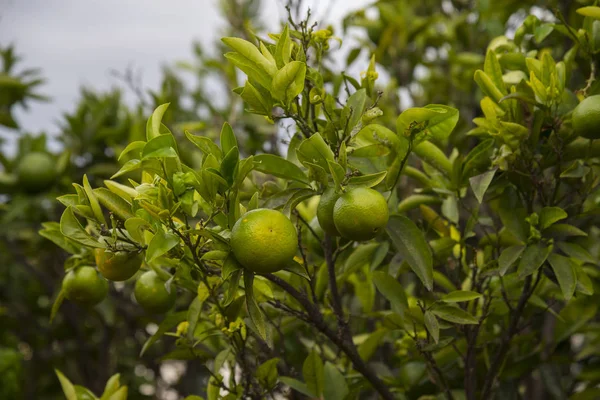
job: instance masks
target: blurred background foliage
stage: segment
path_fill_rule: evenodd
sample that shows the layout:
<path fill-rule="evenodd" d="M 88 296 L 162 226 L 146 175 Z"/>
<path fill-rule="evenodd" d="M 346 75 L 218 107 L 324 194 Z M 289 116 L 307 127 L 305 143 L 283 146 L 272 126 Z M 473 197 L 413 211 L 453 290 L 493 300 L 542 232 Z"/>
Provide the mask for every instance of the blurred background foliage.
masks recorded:
<path fill-rule="evenodd" d="M 73 381 L 80 383 L 99 393 L 110 376 L 117 371 L 130 388 L 130 399 L 173 396 L 173 390 L 202 393 L 206 385 L 199 377 L 206 377 L 203 364 L 171 362 L 169 370 L 158 355 L 166 353 L 166 346 L 156 345 L 142 359 L 138 358 L 142 344 L 157 325 L 129 302 L 131 288 L 115 285 L 109 299 L 93 310 L 83 310 L 67 302 L 51 324 L 49 318 L 51 306 L 63 276 L 64 252 L 53 243 L 37 234 L 43 221 L 58 220 L 63 208 L 55 199 L 59 194 L 72 191 L 71 182 L 80 182 L 85 171 L 95 187 L 116 172 L 127 159 L 116 160 L 127 143 L 143 138 L 147 116 L 157 106 L 168 101 L 170 105 L 163 121 L 179 139 L 184 139 L 183 130 L 216 138 L 224 121 L 228 121 L 234 128 L 243 153 L 282 152 L 291 135 L 284 126 L 244 112 L 240 98 L 230 90 L 244 81 L 221 55 L 225 50 L 220 42 L 210 51 L 195 42 L 190 60 L 172 63 L 164 68 L 161 84 L 154 90 L 142 87 L 132 70 L 114 72 L 122 88 L 104 92 L 82 88 L 78 103 L 60 116 L 58 140 L 62 150 L 50 154 L 44 132 L 23 132 L 13 115 L 16 107 L 27 107 L 37 101 L 50 101 L 44 92 L 43 68 L 33 69 L 19 58 L 19 49 L 0 42 L 0 124 L 13 131 L 18 144 L 16 154 L 0 153 L 0 399 L 58 399 L 64 397 L 52 368 L 58 368 Z M 477 139 L 466 135 L 479 111 L 480 94 L 473 80 L 474 71 L 482 67 L 487 48 L 506 45 L 499 36 L 513 37 L 516 28 L 528 15 L 535 14 L 542 20 L 526 38 L 541 47 L 551 49 L 557 60 L 567 51 L 565 38 L 550 28 L 556 17 L 547 10 L 559 10 L 567 22 L 579 18 L 574 11 L 589 1 L 482 0 L 380 0 L 363 9 L 349 13 L 342 21 L 342 31 L 334 33 L 343 38 L 346 60 L 325 60 L 324 65 L 333 69 L 337 63 L 366 71 L 369 56 L 374 53 L 382 94 L 383 124 L 393 126 L 395 118 L 404 108 L 434 103 L 446 104 L 460 109 L 460 123 L 448 141 L 460 148 L 471 148 Z M 220 0 L 227 27 L 222 35 L 249 38 L 264 31 L 258 16 L 261 4 L 256 0 Z M 35 193 L 23 191 L 18 179 L 19 161 L 30 152 L 48 152 L 56 167 L 56 178 L 51 185 Z M 352 84 L 349 78 L 331 73 L 326 77 L 343 98 L 345 85 Z M 572 78 L 571 87 L 583 87 L 589 72 L 586 62 L 580 62 L 581 68 Z M 188 144 L 179 147 L 187 165 L 198 165 Z M 289 1 L 290 13 L 303 17 L 306 12 L 300 1 Z M 135 93 L 135 104 L 126 103 L 122 94 L 127 91 Z M 588 94 L 600 94 L 600 84 L 595 83 Z M 500 60 L 506 64 L 520 60 Z"/>

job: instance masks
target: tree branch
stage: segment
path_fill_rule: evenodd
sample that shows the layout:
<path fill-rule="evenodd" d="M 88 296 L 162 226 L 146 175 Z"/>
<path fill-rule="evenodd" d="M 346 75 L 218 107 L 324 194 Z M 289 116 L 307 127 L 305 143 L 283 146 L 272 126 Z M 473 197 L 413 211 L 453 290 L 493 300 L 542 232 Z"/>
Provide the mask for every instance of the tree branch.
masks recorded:
<path fill-rule="evenodd" d="M 306 311 L 312 325 L 314 326 L 342 350 L 351 361 L 355 369 L 365 377 L 384 400 L 393 400 L 394 398 L 385 383 L 366 364 L 360 357 L 357 350 L 352 341 L 342 340 L 327 324 L 323 318 L 322 314 L 316 305 L 311 302 L 306 294 L 298 290 L 284 280 L 272 274 L 264 274 L 263 276 L 279 286 L 301 304 Z"/>
<path fill-rule="evenodd" d="M 524 288 L 517 305 L 512 313 L 511 319 L 507 330 L 504 336 L 502 337 L 500 345 L 490 365 L 490 368 L 486 374 L 482 391 L 481 398 L 486 399 L 490 398 L 492 387 L 499 372 L 501 366 L 506 358 L 512 338 L 515 334 L 517 332 L 518 324 L 526 304 L 538 283 L 541 276 L 539 272 L 535 284 L 532 285 L 532 277 L 531 275 L 525 278 Z"/>

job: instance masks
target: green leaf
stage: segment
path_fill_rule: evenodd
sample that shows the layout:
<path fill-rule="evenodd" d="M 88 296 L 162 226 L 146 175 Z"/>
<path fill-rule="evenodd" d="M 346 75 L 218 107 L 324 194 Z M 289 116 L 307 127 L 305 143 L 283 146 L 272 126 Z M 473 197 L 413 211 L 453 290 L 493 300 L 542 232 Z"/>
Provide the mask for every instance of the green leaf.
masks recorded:
<path fill-rule="evenodd" d="M 568 214 L 562 209 L 558 207 L 545 207 L 540 211 L 539 218 L 539 224 L 541 231 L 549 227 L 555 223 L 568 217 Z"/>
<path fill-rule="evenodd" d="M 144 141 L 136 141 L 129 143 L 125 148 L 120 154 L 117 161 L 120 161 L 123 156 L 135 150 L 138 150 L 135 158 L 140 158 L 141 156 L 141 149 L 145 146 L 146 142 Z"/>
<path fill-rule="evenodd" d="M 345 177 L 345 171 L 337 162 L 333 161 L 328 161 L 328 170 L 331 174 L 335 184 L 338 189 L 341 187 L 341 183 L 342 183 Z"/>
<path fill-rule="evenodd" d="M 220 167 L 220 172 L 223 177 L 226 181 L 228 185 L 232 185 L 235 179 L 235 175 L 236 167 L 239 161 L 239 151 L 237 146 L 231 149 L 225 156 L 222 161 Z"/>
<path fill-rule="evenodd" d="M 421 230 L 409 219 L 403 216 L 394 215 L 390 217 L 386 230 L 396 248 L 400 254 L 406 261 L 428 290 L 432 290 L 433 286 L 433 259 L 430 247 L 429 247 Z"/>
<path fill-rule="evenodd" d="M 592 282 L 587 273 L 584 271 L 582 266 L 576 263 L 573 264 L 576 274 L 577 279 L 577 283 L 576 288 L 577 292 L 581 293 L 585 295 L 594 295 L 594 287 Z"/>
<path fill-rule="evenodd" d="M 386 155 L 393 151 L 401 153 L 406 152 L 406 150 L 402 151 L 400 147 L 408 148 L 408 140 L 403 137 L 399 137 L 391 130 L 379 124 L 369 124 L 361 129 L 354 137 L 351 145 L 355 148 L 351 154 L 354 157 L 374 157 Z"/>
<path fill-rule="evenodd" d="M 110 400 L 126 400 L 128 395 L 128 390 L 127 386 L 122 386 L 114 393 L 107 399 Z"/>
<path fill-rule="evenodd" d="M 387 171 L 381 171 L 376 173 L 358 176 L 354 176 L 348 179 L 347 184 L 348 187 L 366 187 L 370 188 L 375 186 L 382 182 L 386 178 Z"/>
<path fill-rule="evenodd" d="M 38 231 L 39 235 L 51 241 L 58 246 L 67 252 L 71 254 L 75 254 L 80 252 L 80 246 L 69 239 L 62 234 L 60 230 L 60 226 L 57 222 L 53 228 L 45 228 Z"/>
<path fill-rule="evenodd" d="M 125 221 L 129 219 L 135 217 L 131 210 L 131 204 L 121 197 L 120 196 L 105 188 L 98 188 L 93 190 L 93 192 L 100 204 L 122 221 Z"/>
<path fill-rule="evenodd" d="M 165 232 L 160 229 L 154 236 L 151 240 L 148 246 L 146 253 L 146 258 L 147 262 L 151 262 L 157 258 L 165 254 L 170 250 L 179 244 L 180 240 L 177 235 L 169 232 Z"/>
<path fill-rule="evenodd" d="M 291 261 L 287 263 L 284 269 L 309 281 L 311 280 L 310 275 L 307 274 L 306 270 L 301 264 L 294 260 L 291 260 Z"/>
<path fill-rule="evenodd" d="M 272 78 L 271 74 L 267 72 L 259 65 L 253 62 L 239 53 L 232 52 L 230 53 L 226 53 L 224 56 L 230 61 L 238 68 L 247 75 L 249 80 L 253 80 L 258 84 L 268 90 L 270 90 L 272 82 Z"/>
<path fill-rule="evenodd" d="M 324 386 L 323 394 L 324 400 L 344 400 L 349 392 L 348 386 L 346 380 L 344 376 L 335 365 L 329 362 L 326 362 L 324 368 L 324 382 L 327 382 Z"/>
<path fill-rule="evenodd" d="M 577 244 L 573 243 L 565 242 L 561 241 L 556 243 L 557 247 L 566 254 L 570 257 L 574 258 L 582 263 L 596 264 L 597 260 L 585 249 Z"/>
<path fill-rule="evenodd" d="M 249 313 L 251 320 L 256 328 L 258 333 L 264 341 L 267 337 L 267 336 L 264 318 L 260 309 L 254 297 L 253 287 L 254 285 L 254 274 L 248 270 L 244 270 L 244 282 L 246 297 L 246 301 Z"/>
<path fill-rule="evenodd" d="M 389 332 L 387 328 L 383 328 L 371 333 L 370 333 L 366 339 L 358 347 L 358 352 L 361 359 L 368 361 L 374 354 L 378 347 L 383 344 L 383 340 L 385 336 Z"/>
<path fill-rule="evenodd" d="M 489 49 L 486 55 L 484 65 L 484 72 L 489 76 L 495 87 L 499 89 L 502 94 L 506 94 L 506 88 L 503 80 L 503 76 L 502 69 L 499 62 L 495 52 L 491 49 Z"/>
<path fill-rule="evenodd" d="M 164 114 L 169 106 L 170 103 L 166 103 L 161 105 L 156 108 L 151 116 L 148 120 L 146 130 L 146 134 L 147 142 L 154 138 L 160 135 L 161 122 Z"/>
<path fill-rule="evenodd" d="M 310 391 L 306 384 L 295 379 L 290 377 L 282 376 L 284 377 L 279 377 L 279 381 L 293 389 L 307 396 L 312 397 L 317 396 L 312 392 Z"/>
<path fill-rule="evenodd" d="M 189 324 L 187 332 L 187 337 L 189 341 L 192 341 L 196 327 L 202 311 L 203 301 L 199 296 L 196 296 L 189 306 L 187 316 L 187 320 Z"/>
<path fill-rule="evenodd" d="M 78 400 L 75 388 L 68 378 L 62 374 L 62 372 L 55 368 L 55 372 L 59 380 L 64 393 L 67 400 Z"/>
<path fill-rule="evenodd" d="M 548 261 L 554 272 L 564 297 L 567 301 L 571 299 L 575 291 L 577 282 L 577 276 L 574 263 L 570 258 L 553 253 L 548 256 Z"/>
<path fill-rule="evenodd" d="M 267 389 L 273 388 L 277 382 L 278 376 L 277 365 L 280 359 L 278 358 L 273 358 L 266 361 L 259 366 L 256 370 L 256 377 L 261 385 L 262 386 Z"/>
<path fill-rule="evenodd" d="M 93 213 L 97 221 L 101 224 L 106 225 L 106 221 L 103 214 L 99 203 L 90 184 L 86 174 L 84 174 L 83 179 L 83 187 L 91 207 Z"/>
<path fill-rule="evenodd" d="M 566 224 L 554 224 L 543 231 L 544 236 L 547 236 L 557 238 L 557 237 L 588 236 L 588 234 L 580 229 L 572 225 Z"/>
<path fill-rule="evenodd" d="M 534 39 L 537 44 L 540 44 L 554 29 L 554 24 L 552 23 L 544 23 L 537 26 L 534 30 Z"/>
<path fill-rule="evenodd" d="M 107 400 L 111 398 L 109 397 L 118 392 L 120 385 L 120 374 L 116 374 L 110 377 L 105 386 L 105 388 L 100 400 Z"/>
<path fill-rule="evenodd" d="M 226 37 L 221 39 L 225 44 L 237 52 L 244 58 L 252 64 L 255 64 L 257 68 L 269 75 L 274 75 L 277 69 L 275 63 L 271 61 L 261 53 L 255 45 L 243 39 L 234 37 Z M 245 72 L 242 68 L 239 68 Z"/>
<path fill-rule="evenodd" d="M 598 20 L 600 20 L 600 7 L 594 6 L 585 6 L 587 7 L 582 7 L 577 9 L 576 11 L 578 14 Z"/>
<path fill-rule="evenodd" d="M 124 199 L 128 202 L 132 202 L 139 194 L 135 189 L 129 186 L 121 184 L 117 182 L 109 180 L 104 180 L 104 184 L 110 191 Z"/>
<path fill-rule="evenodd" d="M 289 27 L 286 23 L 277 41 L 274 57 L 278 68 L 282 67 L 290 61 L 292 50 L 293 45 L 289 33 Z"/>
<path fill-rule="evenodd" d="M 307 387 L 309 391 L 318 397 L 322 396 L 324 385 L 324 369 L 323 362 L 317 353 L 313 348 L 303 363 L 302 373 Z"/>
<path fill-rule="evenodd" d="M 480 173 L 483 169 L 485 172 L 489 166 L 492 154 L 495 148 L 494 139 L 488 139 L 480 143 L 468 153 L 463 162 L 462 177 L 465 178 L 469 178 Z"/>
<path fill-rule="evenodd" d="M 472 189 L 476 198 L 481 205 L 484 195 L 493 179 L 494 176 L 497 169 L 492 170 L 488 171 L 476 176 L 470 177 L 469 182 Z"/>
<path fill-rule="evenodd" d="M 483 297 L 482 294 L 471 291 L 458 290 L 449 293 L 443 296 L 440 300 L 446 303 L 451 303 L 469 301 Z"/>
<path fill-rule="evenodd" d="M 232 254 L 230 254 L 225 260 L 223 264 L 222 273 L 222 279 L 227 280 L 235 271 L 240 270 L 243 268 L 238 262 Z"/>
<path fill-rule="evenodd" d="M 359 89 L 348 98 L 347 102 L 342 111 L 340 118 L 342 124 L 345 128 L 344 134 L 351 134 L 354 129 L 360 121 L 365 109 L 367 97 L 366 89 Z"/>
<path fill-rule="evenodd" d="M 270 154 L 260 154 L 253 157 L 256 164 L 254 168 L 258 171 L 282 178 L 294 180 L 304 183 L 309 183 L 308 178 L 304 172 L 295 164 L 279 156 Z"/>
<path fill-rule="evenodd" d="M 382 271 L 373 271 L 373 282 L 377 288 L 390 303 L 394 312 L 402 316 L 403 316 L 405 311 L 408 310 L 408 302 L 406 294 L 403 287 L 401 285 L 397 280 L 387 273 Z"/>
<path fill-rule="evenodd" d="M 504 276 L 508 270 L 516 261 L 518 259 L 525 249 L 525 245 L 516 245 L 507 248 L 503 250 L 498 259 L 498 263 L 499 271 L 500 276 Z"/>
<path fill-rule="evenodd" d="M 162 134 L 149 140 L 144 147 L 142 153 L 142 160 L 145 160 L 155 158 L 178 158 L 177 150 L 177 146 L 174 137 L 170 134 Z"/>
<path fill-rule="evenodd" d="M 437 305 L 430 311 L 435 315 L 440 318 L 447 321 L 454 323 L 466 325 L 467 324 L 478 324 L 478 320 L 473 316 L 465 311 L 457 307 L 448 305 Z"/>
<path fill-rule="evenodd" d="M 223 125 L 220 136 L 220 141 L 221 147 L 223 154 L 227 154 L 232 148 L 237 147 L 237 141 L 232 128 L 229 123 L 225 122 Z"/>
<path fill-rule="evenodd" d="M 330 170 L 327 161 L 334 161 L 335 159 L 333 151 L 332 151 L 318 132 L 309 138 L 302 141 L 296 152 L 300 161 L 304 164 L 309 163 L 315 164 L 327 171 Z"/>
<path fill-rule="evenodd" d="M 436 343 L 440 342 L 439 341 L 439 324 L 436 317 L 435 316 L 432 312 L 428 311 L 427 310 L 424 314 L 424 320 L 427 330 L 430 334 Z"/>
<path fill-rule="evenodd" d="M 248 112 L 260 115 L 271 116 L 273 107 L 274 106 L 272 97 L 270 92 L 263 93 L 260 86 L 254 86 L 248 79 L 240 94 L 241 97 L 248 107 L 247 110 Z"/>
<path fill-rule="evenodd" d="M 505 109 L 508 107 L 506 102 L 500 102 L 503 96 L 502 91 L 495 85 L 493 80 L 485 72 L 481 70 L 477 70 L 475 73 L 474 78 L 475 81 L 486 96 L 489 96 L 495 103 L 500 105 L 501 108 Z"/>
<path fill-rule="evenodd" d="M 518 266 L 518 274 L 519 278 L 523 278 L 536 272 L 539 268 L 546 260 L 548 256 L 551 252 L 553 247 L 552 245 L 546 246 L 540 243 L 536 243 L 527 246 L 522 256 Z"/>
<path fill-rule="evenodd" d="M 215 157 L 217 161 L 221 160 L 223 156 L 221 149 L 210 139 L 206 137 L 202 136 L 198 136 L 191 134 L 187 129 L 184 133 L 189 140 L 204 153 L 205 157 L 211 154 Z"/>
<path fill-rule="evenodd" d="M 142 161 L 138 159 L 134 159 L 127 161 L 115 174 L 111 176 L 111 179 L 113 179 L 123 175 L 127 173 L 138 169 L 142 167 Z"/>
<path fill-rule="evenodd" d="M 75 215 L 72 207 L 68 207 L 62 214 L 60 222 L 60 230 L 63 235 L 72 240 L 85 246 L 96 248 L 105 248 L 104 244 L 100 243 L 96 240 L 85 230 L 77 219 Z"/>
<path fill-rule="evenodd" d="M 181 322 L 185 321 L 187 317 L 188 311 L 181 311 L 173 314 L 168 314 L 165 318 L 159 325 L 157 330 L 144 344 L 140 353 L 140 357 L 142 357 L 151 345 L 152 345 L 159 339 L 168 331 L 175 327 Z"/>
<path fill-rule="evenodd" d="M 297 96 L 301 93 L 304 88 L 304 82 L 306 74 L 306 64 L 299 61 L 292 61 L 280 69 L 273 77 L 271 89 L 271 93 L 274 98 L 282 102 L 284 105 L 289 106 Z"/>
<path fill-rule="evenodd" d="M 459 114 L 457 109 L 448 106 L 436 104 L 431 104 L 421 108 L 410 108 L 406 110 L 397 118 L 396 125 L 396 131 L 398 135 L 406 137 L 407 133 L 411 131 L 411 127 L 415 123 L 423 127 L 417 130 L 424 135 L 424 140 L 429 136 L 441 141 L 446 139 L 451 133 L 458 122 Z M 420 140 L 414 142 L 415 146 Z"/>
<path fill-rule="evenodd" d="M 413 152 L 420 158 L 430 164 L 435 168 L 447 176 L 451 176 L 453 168 L 450 160 L 449 160 L 441 149 L 431 142 L 426 141 L 421 143 L 413 148 Z M 388 176 L 389 179 L 389 173 Z"/>

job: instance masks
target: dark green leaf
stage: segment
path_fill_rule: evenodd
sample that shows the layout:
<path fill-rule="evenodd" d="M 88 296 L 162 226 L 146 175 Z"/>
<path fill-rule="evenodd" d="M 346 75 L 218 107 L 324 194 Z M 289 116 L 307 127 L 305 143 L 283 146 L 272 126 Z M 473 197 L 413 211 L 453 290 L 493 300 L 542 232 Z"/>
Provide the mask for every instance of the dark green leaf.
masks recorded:
<path fill-rule="evenodd" d="M 279 377 L 279 381 L 283 383 L 293 389 L 305 395 L 310 397 L 314 397 L 315 395 L 314 393 L 310 391 L 306 384 L 295 379 L 290 377 L 282 376 L 284 377 Z"/>
<path fill-rule="evenodd" d="M 324 368 L 324 382 L 325 382 L 323 394 L 324 400 L 344 400 L 349 392 L 348 386 L 346 380 L 344 376 L 335 365 L 329 362 L 326 362 Z"/>
<path fill-rule="evenodd" d="M 408 301 L 404 289 L 399 282 L 386 272 L 380 271 L 373 271 L 373 282 L 377 288 L 390 303 L 393 311 L 402 316 L 408 308 Z"/>
<path fill-rule="evenodd" d="M 470 291 L 457 290 L 449 293 L 441 297 L 441 301 L 448 303 L 462 302 L 466 301 L 470 301 L 482 297 L 482 295 L 478 293 Z"/>
<path fill-rule="evenodd" d="M 148 246 L 146 254 L 146 261 L 151 262 L 155 259 L 165 254 L 170 250 L 179 244 L 180 240 L 178 236 L 172 233 L 159 230 L 154 236 L 151 240 Z"/>
<path fill-rule="evenodd" d="M 552 245 L 546 246 L 540 243 L 536 243 L 527 246 L 527 247 L 524 251 L 518 266 L 518 274 L 520 278 L 522 278 L 532 274 L 538 270 L 541 265 L 545 262 L 548 256 L 551 252 L 553 247 Z"/>
<path fill-rule="evenodd" d="M 453 323 L 462 324 L 478 324 L 478 320 L 473 316 L 460 308 L 448 305 L 439 305 L 434 307 L 431 311 L 433 314 L 442 319 Z"/>
<path fill-rule="evenodd" d="M 541 211 L 539 215 L 539 224 L 541 231 L 549 227 L 555 223 L 559 221 L 568 217 L 568 214 L 562 209 L 558 207 L 544 207 Z"/>
<path fill-rule="evenodd" d="M 439 342 L 439 324 L 436 317 L 435 316 L 432 312 L 428 311 L 427 310 L 424 314 L 424 319 L 425 325 L 428 331 L 434 340 L 435 344 Z"/>
<path fill-rule="evenodd" d="M 499 272 L 501 276 L 504 276 L 508 270 L 516 261 L 518 259 L 525 249 L 525 245 L 516 245 L 507 248 L 503 250 L 499 257 L 498 262 Z"/>
<path fill-rule="evenodd" d="M 597 262 L 591 254 L 585 249 L 577 244 L 573 243 L 565 242 L 561 241 L 556 243 L 557 247 L 566 254 L 571 257 L 576 259 L 583 263 L 597 264 Z"/>
<path fill-rule="evenodd" d="M 295 164 L 279 156 L 270 154 L 263 154 L 254 156 L 254 161 L 256 161 L 255 169 L 261 172 L 282 178 L 294 180 L 304 183 L 308 183 L 308 179 L 305 173 Z"/>
<path fill-rule="evenodd" d="M 553 253 L 548 256 L 548 261 L 553 270 L 564 297 L 567 301 L 571 299 L 576 288 L 577 278 L 574 262 L 570 258 Z"/>
<path fill-rule="evenodd" d="M 245 269 L 244 274 L 244 283 L 246 295 L 246 301 L 251 320 L 256 328 L 260 336 L 265 340 L 267 336 L 264 318 L 260 309 L 254 297 L 253 284 L 254 286 L 254 274 Z"/>
<path fill-rule="evenodd" d="M 105 248 L 104 244 L 100 243 L 96 240 L 84 229 L 75 216 L 72 207 L 68 207 L 63 213 L 60 222 L 60 230 L 63 235 L 72 240 L 85 246 L 96 248 Z"/>
<path fill-rule="evenodd" d="M 313 348 L 303 363 L 302 373 L 307 387 L 309 391 L 319 397 L 322 395 L 324 386 L 324 369 L 323 362 L 317 353 Z"/>
<path fill-rule="evenodd" d="M 386 229 L 394 245 L 400 254 L 406 261 L 428 290 L 432 290 L 433 286 L 433 259 L 430 247 L 429 247 L 421 230 L 409 219 L 402 216 L 395 215 L 390 217 L 388 224 Z"/>

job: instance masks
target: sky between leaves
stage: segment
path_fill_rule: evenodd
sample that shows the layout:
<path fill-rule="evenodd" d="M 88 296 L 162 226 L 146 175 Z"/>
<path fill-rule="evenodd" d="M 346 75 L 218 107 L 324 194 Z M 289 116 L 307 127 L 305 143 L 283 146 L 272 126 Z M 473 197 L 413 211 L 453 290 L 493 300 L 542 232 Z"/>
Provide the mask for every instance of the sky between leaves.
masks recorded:
<path fill-rule="evenodd" d="M 63 111 L 72 111 L 81 85 L 105 90 L 119 83 L 110 70 L 124 71 L 129 67 L 141 71 L 144 87 L 157 88 L 162 64 L 191 59 L 191 44 L 195 39 L 208 46 L 220 37 L 224 21 L 218 14 L 218 0 L 177 0 L 166 3 L 161 0 L 114 0 L 92 1 L 68 0 L 0 0 L 0 45 L 15 43 L 19 54 L 24 57 L 23 67 L 42 67 L 47 81 L 40 92 L 52 96 L 52 103 L 31 103 L 29 111 L 18 110 L 16 115 L 23 129 L 35 133 L 44 130 L 53 135 L 57 130 L 57 120 Z M 355 9 L 368 4 L 369 0 L 306 0 L 305 8 L 309 6 L 320 21 L 332 22 L 339 28 L 342 16 Z M 271 30 L 277 29 L 277 22 L 286 15 L 282 0 L 262 0 L 262 21 Z M 10 152 L 16 135 L 0 128 L 0 137 L 8 139 L 4 145 Z M 126 99 L 133 101 L 133 93 L 127 93 Z"/>

